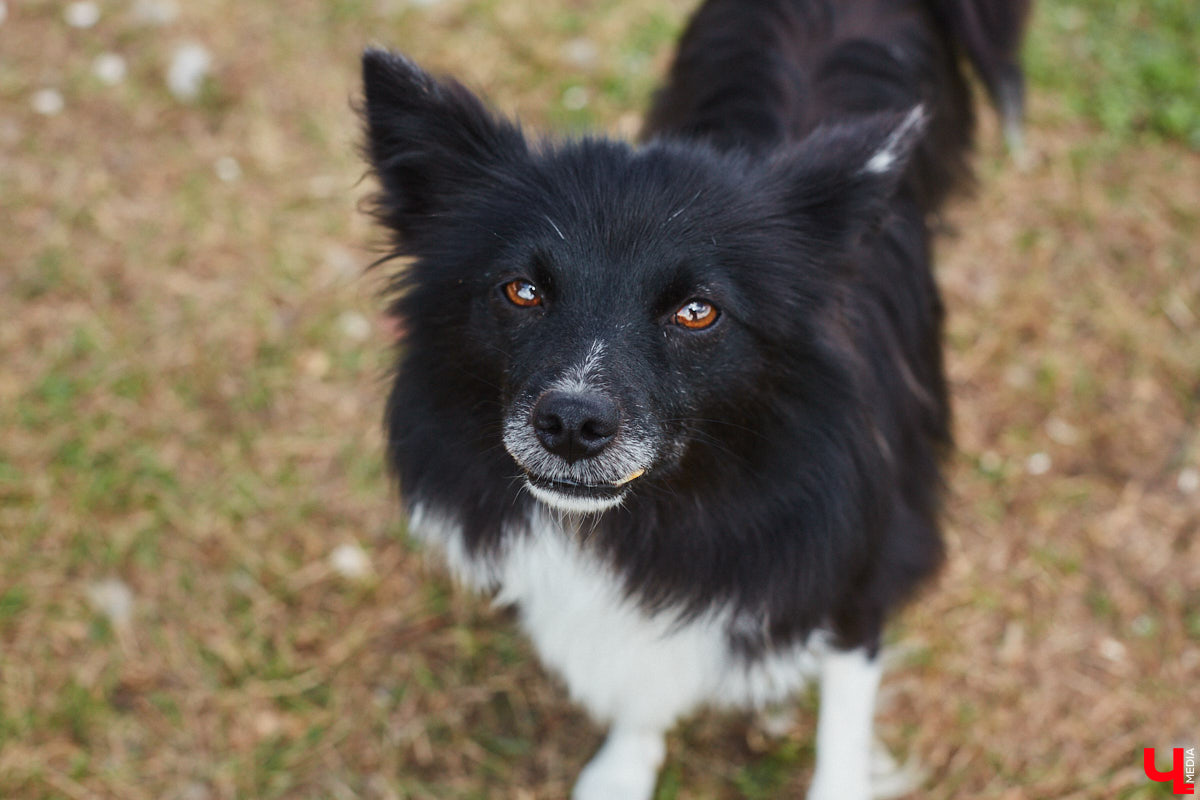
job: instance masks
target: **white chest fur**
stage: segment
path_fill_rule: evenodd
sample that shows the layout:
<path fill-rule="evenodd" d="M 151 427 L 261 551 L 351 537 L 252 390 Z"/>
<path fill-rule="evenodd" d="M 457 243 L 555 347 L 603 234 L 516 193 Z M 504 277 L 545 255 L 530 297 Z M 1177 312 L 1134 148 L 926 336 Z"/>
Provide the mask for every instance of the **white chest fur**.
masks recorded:
<path fill-rule="evenodd" d="M 416 508 L 409 526 L 418 537 L 441 546 L 455 575 L 477 589 L 496 591 L 497 602 L 517 605 L 523 625 L 547 666 L 562 676 L 571 694 L 599 720 L 657 730 L 669 727 L 678 716 L 704 703 L 722 706 L 757 706 L 782 699 L 818 672 L 824 637 L 816 636 L 809 642 L 750 661 L 730 649 L 728 632 L 733 624 L 757 624 L 762 621 L 735 619 L 729 610 L 719 609 L 682 623 L 670 611 L 650 616 L 624 597 L 620 581 L 611 568 L 583 543 L 585 539 L 569 520 L 564 522 L 545 512 L 536 512 L 529 534 L 515 537 L 494 560 L 481 561 L 466 555 L 457 526 L 448 517 Z"/>

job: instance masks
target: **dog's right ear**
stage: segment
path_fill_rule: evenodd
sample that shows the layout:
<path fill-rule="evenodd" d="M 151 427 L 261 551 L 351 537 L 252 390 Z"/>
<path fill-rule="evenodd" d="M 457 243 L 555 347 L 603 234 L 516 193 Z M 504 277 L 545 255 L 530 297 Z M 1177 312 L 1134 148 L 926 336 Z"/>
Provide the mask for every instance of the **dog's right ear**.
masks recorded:
<path fill-rule="evenodd" d="M 474 94 L 453 80 L 438 81 L 404 56 L 371 47 L 364 52 L 362 62 L 365 103 L 362 111 L 366 127 L 366 154 L 382 186 L 377 209 L 378 218 L 408 241 L 421 237 L 432 218 L 453 205 L 455 200 L 496 178 L 504 167 L 528 156 L 527 145 L 517 126 L 494 117 Z"/>

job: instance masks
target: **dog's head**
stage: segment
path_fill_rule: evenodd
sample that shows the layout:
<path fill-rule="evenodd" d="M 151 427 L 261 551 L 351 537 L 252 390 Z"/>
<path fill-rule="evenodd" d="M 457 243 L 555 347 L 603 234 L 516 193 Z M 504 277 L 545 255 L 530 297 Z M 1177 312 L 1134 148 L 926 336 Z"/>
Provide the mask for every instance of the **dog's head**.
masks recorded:
<path fill-rule="evenodd" d="M 425 446 L 468 446 L 484 452 L 503 446 L 529 491 L 553 509 L 595 513 L 619 504 L 628 492 L 665 490 L 709 459 L 741 459 L 768 440 L 781 412 L 766 396 L 836 390 L 821 369 L 822 351 L 837 347 L 837 287 L 849 279 L 845 256 L 861 232 L 879 221 L 922 126 L 921 113 L 865 117 L 861 123 L 820 130 L 768 160 L 717 151 L 700 143 L 629 145 L 591 138 L 560 144 L 530 144 L 515 125 L 492 115 L 475 96 L 453 81 L 435 80 L 402 56 L 372 49 L 364 55 L 366 151 L 382 186 L 376 214 L 395 234 L 396 254 L 413 259 L 398 279 L 395 312 L 403 317 L 408 351 L 398 381 L 424 380 L 429 414 L 461 408 L 458 429 Z"/>

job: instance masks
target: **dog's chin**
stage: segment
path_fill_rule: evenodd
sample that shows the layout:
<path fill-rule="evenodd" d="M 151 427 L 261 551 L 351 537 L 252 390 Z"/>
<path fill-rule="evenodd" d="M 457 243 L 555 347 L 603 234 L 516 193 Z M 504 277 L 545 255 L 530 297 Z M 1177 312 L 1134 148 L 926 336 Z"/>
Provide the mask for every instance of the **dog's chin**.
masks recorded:
<path fill-rule="evenodd" d="M 592 494 L 573 492 L 569 493 L 539 485 L 527 478 L 526 486 L 534 497 L 550 509 L 571 514 L 597 514 L 621 505 L 626 493 L 623 489 L 614 493 Z"/>
<path fill-rule="evenodd" d="M 525 478 L 526 487 L 535 498 L 548 507 L 555 510 L 575 514 L 593 514 L 600 513 L 620 505 L 628 491 L 624 486 L 606 485 L 588 485 L 545 478 L 527 472 Z"/>

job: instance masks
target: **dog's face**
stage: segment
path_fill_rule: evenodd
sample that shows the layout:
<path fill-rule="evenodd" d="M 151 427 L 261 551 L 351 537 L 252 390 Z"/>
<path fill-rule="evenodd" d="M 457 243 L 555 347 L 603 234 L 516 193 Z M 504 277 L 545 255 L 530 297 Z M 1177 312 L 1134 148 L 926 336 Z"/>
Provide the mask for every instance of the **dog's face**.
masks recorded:
<path fill-rule="evenodd" d="M 767 435 L 770 423 L 757 398 L 781 379 L 781 365 L 802 362 L 837 337 L 827 330 L 847 247 L 876 217 L 914 140 L 919 117 L 875 119 L 853 128 L 821 132 L 786 157 L 762 163 L 697 147 L 651 145 L 641 148 L 595 140 L 531 149 L 516 127 L 494 118 L 460 85 L 435 81 L 401 57 L 371 50 L 364 59 L 369 156 L 383 185 L 378 214 L 397 233 L 398 253 L 416 257 L 402 281 L 404 295 L 397 305 L 414 347 L 440 354 L 423 373 L 440 372 L 447 387 L 488 393 L 500 420 L 476 445 L 493 448 L 497 436 L 532 494 L 552 508 L 573 512 L 603 512 L 643 486 L 669 487 L 697 452 L 737 458 L 738 440 Z M 447 403 L 461 399 L 447 388 Z"/>
<path fill-rule="evenodd" d="M 503 444 L 523 472 L 529 490 L 550 507 L 590 513 L 615 505 L 640 482 L 660 479 L 678 467 L 699 419 L 726 416 L 721 407 L 756 384 L 763 366 L 748 320 L 750 288 L 738 281 L 737 260 L 745 267 L 756 260 L 740 215 L 713 214 L 711 198 L 722 198 L 722 208 L 754 206 L 756 201 L 723 182 L 720 173 L 667 152 L 635 153 L 624 146 L 581 144 L 543 155 L 522 178 L 538 184 L 509 220 L 491 219 L 485 225 L 501 224 L 507 242 L 495 259 L 477 271 L 475 325 L 488 330 L 503 365 Z"/>

